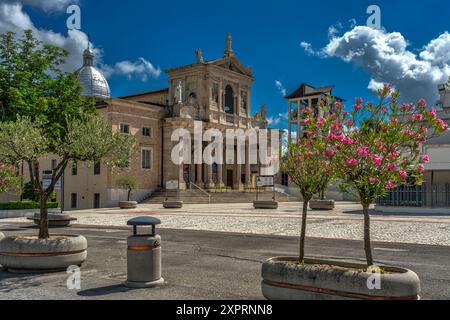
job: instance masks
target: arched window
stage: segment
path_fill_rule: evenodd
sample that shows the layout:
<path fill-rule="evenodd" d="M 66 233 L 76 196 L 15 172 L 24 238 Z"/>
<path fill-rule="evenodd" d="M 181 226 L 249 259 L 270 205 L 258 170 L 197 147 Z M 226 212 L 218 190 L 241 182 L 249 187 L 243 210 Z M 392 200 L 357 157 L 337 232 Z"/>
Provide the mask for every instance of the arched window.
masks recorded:
<path fill-rule="evenodd" d="M 234 112 L 234 96 L 232 87 L 229 85 L 227 85 L 225 89 L 225 99 L 224 112 L 231 114 L 235 113 Z"/>

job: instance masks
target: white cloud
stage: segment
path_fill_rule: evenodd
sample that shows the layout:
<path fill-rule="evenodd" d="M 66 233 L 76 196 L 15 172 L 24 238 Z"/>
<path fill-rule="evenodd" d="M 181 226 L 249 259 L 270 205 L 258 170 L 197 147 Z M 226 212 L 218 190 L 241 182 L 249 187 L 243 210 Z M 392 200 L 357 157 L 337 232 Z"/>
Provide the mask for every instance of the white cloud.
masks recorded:
<path fill-rule="evenodd" d="M 336 37 L 339 32 L 343 27 L 341 23 L 339 22 L 335 24 L 330 26 L 328 29 L 328 38 L 331 39 Z"/>
<path fill-rule="evenodd" d="M 10 31 L 15 32 L 18 37 L 22 36 L 24 30 L 28 29 L 32 30 L 36 38 L 46 43 L 62 47 L 71 54 L 66 59 L 66 63 L 62 68 L 64 71 L 73 72 L 81 67 L 83 60 L 82 55 L 88 44 L 88 37 L 84 32 L 77 30 L 69 30 L 67 36 L 53 31 L 36 27 L 31 20 L 30 16 L 23 10 L 23 4 L 29 4 L 47 11 L 52 10 L 56 11 L 61 10 L 65 11 L 66 6 L 72 4 L 79 2 L 75 0 L 27 0 L 19 2 L 14 0 L 0 0 L 0 29 L 0 33 L 5 33 Z M 156 78 L 161 74 L 160 68 L 155 68 L 152 63 L 143 58 L 135 62 L 124 61 L 116 63 L 113 67 L 102 63 L 103 51 L 97 48 L 91 43 L 90 46 L 96 57 L 96 62 L 106 77 L 113 75 L 123 75 L 131 78 L 136 77 L 143 81 L 147 81 L 149 76 Z"/>
<path fill-rule="evenodd" d="M 286 96 L 287 93 L 285 88 L 282 83 L 278 80 L 276 80 L 275 83 L 275 85 L 280 92 L 280 93 L 283 97 Z"/>
<path fill-rule="evenodd" d="M 269 127 L 270 126 L 278 126 L 284 122 L 287 122 L 288 118 L 288 113 L 280 113 L 277 115 L 272 117 L 268 117 L 267 119 Z"/>
<path fill-rule="evenodd" d="M 160 76 L 162 71 L 159 67 L 155 67 L 152 63 L 141 57 L 138 61 L 134 62 L 126 61 L 117 62 L 114 68 L 113 67 L 112 74 L 126 75 L 130 79 L 134 77 L 139 77 L 143 82 L 147 81 L 149 77 L 156 78 Z"/>
<path fill-rule="evenodd" d="M 415 101 L 423 96 L 430 104 L 434 104 L 438 98 L 437 85 L 446 81 L 450 75 L 450 35 L 447 31 L 427 44 L 418 55 L 408 49 L 409 43 L 399 31 L 390 33 L 384 30 L 378 30 L 363 26 L 358 26 L 339 37 L 332 38 L 324 48 L 314 54 L 321 57 L 337 57 L 364 69 L 372 77 L 367 87 L 372 90 L 378 88 L 384 83 L 391 83 L 399 90 L 404 101 Z M 310 46 L 304 49 L 308 55 L 311 50 Z"/>
<path fill-rule="evenodd" d="M 301 47 L 305 50 L 306 54 L 312 56 L 316 55 L 316 52 L 312 49 L 312 45 L 310 43 L 302 41 L 300 44 L 300 48 Z"/>
<path fill-rule="evenodd" d="M 73 72 L 82 66 L 82 53 L 87 48 L 88 38 L 84 32 L 76 30 L 69 30 L 67 36 L 53 31 L 52 30 L 40 29 L 35 26 L 27 13 L 23 11 L 23 6 L 21 3 L 10 1 L 6 2 L 0 3 L 0 33 L 5 33 L 10 31 L 15 32 L 18 37 L 22 36 L 24 30 L 28 29 L 32 30 L 36 38 L 46 43 L 59 46 L 67 50 L 70 54 L 68 58 L 66 58 L 66 64 L 61 68 L 65 71 Z M 101 61 L 102 52 L 91 44 L 91 47 L 96 55 L 97 61 Z"/>

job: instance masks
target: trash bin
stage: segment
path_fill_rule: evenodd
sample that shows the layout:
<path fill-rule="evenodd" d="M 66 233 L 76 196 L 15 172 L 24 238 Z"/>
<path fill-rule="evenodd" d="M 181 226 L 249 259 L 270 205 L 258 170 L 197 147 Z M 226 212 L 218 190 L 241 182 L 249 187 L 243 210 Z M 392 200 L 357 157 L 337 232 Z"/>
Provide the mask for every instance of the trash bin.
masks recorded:
<path fill-rule="evenodd" d="M 128 287 L 135 288 L 147 288 L 164 284 L 164 280 L 161 276 L 161 237 L 156 234 L 156 225 L 161 224 L 160 220 L 153 217 L 146 216 L 144 217 L 137 217 L 128 221 L 127 224 L 133 226 L 133 235 L 129 237 L 127 243 L 128 247 L 127 252 L 127 280 L 124 284 Z M 145 227 L 151 226 L 151 234 L 137 234 L 137 227 Z"/>

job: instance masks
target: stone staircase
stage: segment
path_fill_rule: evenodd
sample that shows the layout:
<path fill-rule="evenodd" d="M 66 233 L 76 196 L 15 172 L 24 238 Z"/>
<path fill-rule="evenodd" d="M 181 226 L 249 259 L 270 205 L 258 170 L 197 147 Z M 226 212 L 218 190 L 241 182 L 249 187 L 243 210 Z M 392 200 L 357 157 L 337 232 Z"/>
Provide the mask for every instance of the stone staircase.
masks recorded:
<path fill-rule="evenodd" d="M 252 203 L 256 198 L 256 192 L 248 192 L 232 190 L 227 190 L 227 192 L 214 193 L 214 192 L 208 193 L 211 197 L 211 203 Z M 209 199 L 207 195 L 199 190 L 184 190 L 180 191 L 180 199 L 186 204 L 209 204 Z M 166 191 L 156 191 L 147 199 L 142 202 L 144 204 L 162 204 L 166 197 Z M 299 199 L 280 192 L 276 192 L 276 200 L 279 202 L 298 202 Z M 259 200 L 271 200 L 273 195 L 273 191 L 265 191 L 263 192 L 259 192 Z M 176 198 L 176 192 L 172 191 L 168 193 L 168 197 L 172 199 Z"/>

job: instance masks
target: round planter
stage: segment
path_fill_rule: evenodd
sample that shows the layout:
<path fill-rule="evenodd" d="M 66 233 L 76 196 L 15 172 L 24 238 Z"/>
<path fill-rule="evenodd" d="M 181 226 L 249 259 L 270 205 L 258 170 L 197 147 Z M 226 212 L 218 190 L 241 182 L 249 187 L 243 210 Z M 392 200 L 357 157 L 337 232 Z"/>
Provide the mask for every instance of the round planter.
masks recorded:
<path fill-rule="evenodd" d="M 5 237 L 3 233 L 1 231 L 0 233 L 0 239 L 1 239 Z"/>
<path fill-rule="evenodd" d="M 73 265 L 80 266 L 87 259 L 87 241 L 85 237 L 81 236 L 58 235 L 54 235 L 49 239 L 37 239 L 37 237 L 13 236 L 0 239 L 0 264 L 10 272 L 19 272 L 23 273 L 34 272 L 48 272 L 64 270 Z"/>
<path fill-rule="evenodd" d="M 77 219 L 70 216 L 66 214 L 50 214 L 49 212 L 48 217 L 48 223 L 49 227 L 66 227 L 70 225 L 72 221 L 76 221 Z M 34 221 L 35 224 L 39 226 L 40 224 L 40 213 L 35 213 L 33 217 L 27 218 L 30 220 Z"/>
<path fill-rule="evenodd" d="M 183 207 L 183 201 L 171 200 L 167 200 L 163 202 L 163 207 L 167 209 L 179 209 Z"/>
<path fill-rule="evenodd" d="M 333 210 L 335 207 L 335 201 L 333 200 L 311 200 L 309 203 L 310 208 L 313 210 Z"/>
<path fill-rule="evenodd" d="M 255 209 L 277 209 L 278 207 L 278 202 L 274 201 L 265 201 L 260 200 L 252 202 Z"/>
<path fill-rule="evenodd" d="M 420 281 L 417 275 L 411 270 L 395 267 L 384 266 L 385 273 L 381 274 L 368 273 L 363 271 L 367 266 L 361 264 L 311 259 L 305 259 L 305 265 L 295 264 L 298 258 L 290 257 L 279 257 L 270 259 L 263 263 L 262 270 L 262 293 L 268 300 L 334 300 L 349 299 L 372 300 L 419 300 L 420 286 Z"/>
<path fill-rule="evenodd" d="M 137 208 L 138 203 L 135 201 L 120 201 L 119 204 L 120 209 L 133 209 Z"/>

